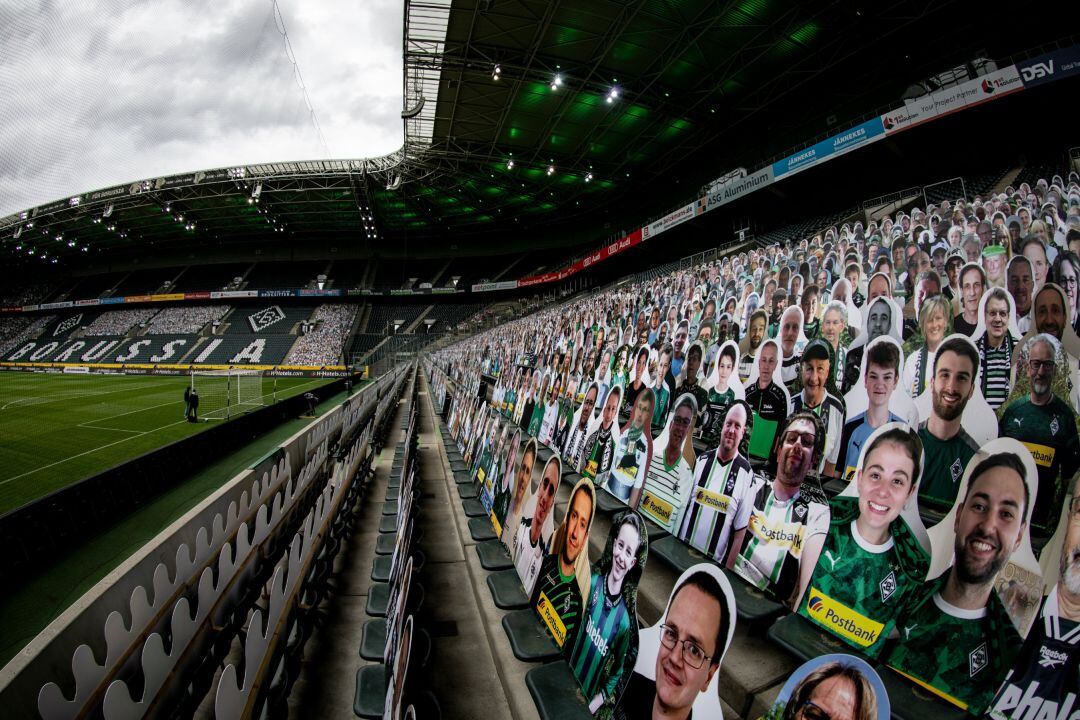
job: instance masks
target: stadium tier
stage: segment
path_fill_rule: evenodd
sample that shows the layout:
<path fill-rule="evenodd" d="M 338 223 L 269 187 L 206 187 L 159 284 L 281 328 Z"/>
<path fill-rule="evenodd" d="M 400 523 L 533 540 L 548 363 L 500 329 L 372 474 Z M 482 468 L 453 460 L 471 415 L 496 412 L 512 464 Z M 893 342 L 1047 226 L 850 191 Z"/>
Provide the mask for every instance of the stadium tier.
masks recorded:
<path fill-rule="evenodd" d="M 141 71 L 178 63 L 177 51 L 147 29 L 144 4 L 120 0 L 122 13 L 72 15 L 71 3 L 14 13 L 0 57 L 19 85 L 3 117 L 55 141 L 35 151 L 30 132 L 8 148 L 0 200 L 55 194 L 0 218 L 0 249 L 7 277 L 0 303 L 0 708 L 17 719 L 256 718 L 706 720 L 1077 720 L 1080 697 L 1080 163 L 1074 110 L 1080 55 L 1067 12 L 978 13 L 963 4 L 736 3 L 404 2 L 387 25 L 382 3 L 340 4 L 330 29 L 277 4 L 201 8 L 169 7 L 168 27 L 183 30 L 183 86 L 161 81 L 139 96 L 139 142 L 93 120 L 137 115 L 114 104 Z M 370 48 L 354 12 L 382 30 L 403 69 L 401 98 L 356 97 L 375 77 L 332 53 Z M 183 98 L 232 157 L 167 177 L 113 177 L 114 167 L 170 167 L 188 156 L 201 128 L 155 105 L 158 95 Z M 333 159 L 300 153 L 308 129 L 323 147 L 380 136 L 382 114 L 403 147 L 383 157 Z M 307 97 L 299 70 L 315 52 L 350 83 Z M 302 110 L 286 128 L 300 162 L 275 159 L 273 107 Z M 104 81 L 65 91 L 62 61 Z M 41 98 L 21 75 L 41 66 L 56 90 Z M 153 158 L 107 156 L 111 147 L 156 149 Z M 86 187 L 70 188 L 46 174 L 56 167 Z"/>

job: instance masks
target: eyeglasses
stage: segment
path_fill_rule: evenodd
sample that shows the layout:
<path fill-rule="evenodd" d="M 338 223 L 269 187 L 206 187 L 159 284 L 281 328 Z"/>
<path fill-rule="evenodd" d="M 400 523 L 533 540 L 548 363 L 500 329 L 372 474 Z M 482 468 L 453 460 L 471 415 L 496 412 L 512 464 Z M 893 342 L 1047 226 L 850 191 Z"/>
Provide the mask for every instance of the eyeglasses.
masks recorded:
<path fill-rule="evenodd" d="M 1044 370 L 1053 371 L 1056 366 L 1056 361 L 1050 360 L 1045 361 L 1043 360 L 1031 359 L 1029 362 L 1031 369 L 1037 372 Z"/>
<path fill-rule="evenodd" d="M 682 640 L 682 647 L 683 660 L 691 667 L 695 669 L 701 668 L 703 664 L 709 657 L 700 646 L 689 640 Z M 667 625 L 661 625 L 661 641 L 664 646 L 670 650 L 674 650 L 679 640 L 679 636 L 677 630 Z"/>
<path fill-rule="evenodd" d="M 807 720 L 833 720 L 831 715 L 808 699 L 803 705 L 801 709 L 803 717 Z"/>
<path fill-rule="evenodd" d="M 792 431 L 794 432 L 789 432 L 784 435 L 784 444 L 794 444 L 797 442 L 806 448 L 813 448 L 815 444 L 816 438 L 813 433 L 800 433 Z"/>
<path fill-rule="evenodd" d="M 673 417 L 672 424 L 684 427 L 688 427 L 691 423 L 691 419 L 679 416 Z"/>

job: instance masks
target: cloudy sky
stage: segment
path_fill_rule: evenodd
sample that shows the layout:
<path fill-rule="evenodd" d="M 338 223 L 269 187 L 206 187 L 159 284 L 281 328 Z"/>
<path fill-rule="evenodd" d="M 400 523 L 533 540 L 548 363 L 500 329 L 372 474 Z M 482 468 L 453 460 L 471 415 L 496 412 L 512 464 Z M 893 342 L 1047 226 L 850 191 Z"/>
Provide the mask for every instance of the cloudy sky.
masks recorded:
<path fill-rule="evenodd" d="M 199 169 L 282 160 L 373 157 L 391 152 L 402 145 L 402 0 L 278 0 L 281 16 L 326 144 L 314 128 L 270 0 L 46 0 L 36 3 L 0 0 L 0 216 L 82 192 L 136 180 Z"/>

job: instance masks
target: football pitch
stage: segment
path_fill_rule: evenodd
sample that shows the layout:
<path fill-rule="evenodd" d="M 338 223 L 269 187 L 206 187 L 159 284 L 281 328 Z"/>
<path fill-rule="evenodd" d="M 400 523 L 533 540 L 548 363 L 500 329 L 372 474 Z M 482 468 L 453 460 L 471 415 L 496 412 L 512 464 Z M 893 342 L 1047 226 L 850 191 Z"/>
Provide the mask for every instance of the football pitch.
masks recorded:
<path fill-rule="evenodd" d="M 3 371 L 0 375 L 0 515 L 72 483 L 169 443 L 205 430 L 223 421 L 191 423 L 185 421 L 183 395 L 188 377 L 40 374 Z M 276 378 L 276 397 L 280 399 L 295 395 L 331 381 L 319 378 Z M 275 378 L 263 378 L 264 404 L 274 402 Z"/>

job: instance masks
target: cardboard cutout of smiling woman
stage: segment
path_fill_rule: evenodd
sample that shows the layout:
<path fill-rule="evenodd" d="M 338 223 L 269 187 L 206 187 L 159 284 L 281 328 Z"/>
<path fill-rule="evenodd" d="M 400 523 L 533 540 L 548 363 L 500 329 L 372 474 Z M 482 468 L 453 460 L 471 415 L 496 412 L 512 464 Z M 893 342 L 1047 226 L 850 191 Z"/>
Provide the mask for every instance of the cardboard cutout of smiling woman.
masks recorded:
<path fill-rule="evenodd" d="M 697 717 L 702 718 L 722 718 L 718 686 L 718 671 L 733 638 L 736 621 L 736 605 L 728 579 L 718 567 L 710 563 L 701 563 L 686 570 L 675 583 L 662 617 L 656 625 L 640 630 L 638 658 L 626 689 L 617 706 L 615 716 L 619 720 L 649 720 L 654 717 L 679 718 Z"/>
<path fill-rule="evenodd" d="M 807 720 L 813 719 L 886 720 L 891 719 L 891 704 L 883 683 L 876 671 L 863 659 L 847 654 L 828 654 L 810 660 L 795 670 L 783 686 L 772 709 L 758 720 Z"/>
<path fill-rule="evenodd" d="M 555 498 L 561 478 L 561 460 L 557 455 L 553 455 L 545 464 L 537 490 L 524 506 L 509 549 L 510 554 L 527 595 L 531 594 L 543 559 L 549 552 L 555 524 L 554 514 Z"/>
<path fill-rule="evenodd" d="M 612 386 L 601 406 L 601 415 L 591 423 L 585 442 L 585 451 L 580 472 L 583 477 L 594 479 L 607 472 L 612 466 L 616 448 L 619 444 L 621 435 L 618 425 L 618 409 L 620 405 L 622 389 L 617 386 Z"/>
<path fill-rule="evenodd" d="M 521 453 L 519 462 L 515 472 L 511 490 L 505 501 L 506 505 L 506 513 L 499 518 L 498 512 L 500 508 L 496 503 L 494 523 L 496 532 L 500 535 L 501 541 L 509 552 L 519 522 L 524 504 L 533 491 L 533 484 L 532 477 L 536 462 L 537 447 L 535 439 L 529 439 Z"/>
<path fill-rule="evenodd" d="M 980 717 L 1011 668 L 1042 597 L 1042 579 L 1029 543 L 1027 521 L 1038 494 L 1034 460 L 1023 445 L 1007 437 L 988 442 L 972 457 L 964 471 L 956 503 L 944 520 L 929 530 L 932 548 L 930 580 L 911 598 L 898 622 L 900 631 L 881 656 L 883 661 L 912 680 L 975 715 Z"/>
<path fill-rule="evenodd" d="M 888 423 L 873 432 L 862 449 L 854 481 L 830 502 L 830 527 L 823 549 L 797 613 L 873 659 L 878 656 L 894 627 L 908 597 L 924 584 L 930 564 L 930 544 L 917 509 L 919 479 L 924 459 L 919 435 L 904 423 Z"/>
<path fill-rule="evenodd" d="M 631 509 L 614 515 L 603 555 L 593 568 L 583 616 L 573 643 L 564 647 L 572 673 L 578 682 L 590 712 L 598 718 L 610 718 L 636 664 L 638 652 L 638 635 L 636 593 L 648 556 L 648 536 L 642 518 Z"/>
<path fill-rule="evenodd" d="M 560 649 L 573 642 L 582 614 L 585 599 L 588 595 L 591 570 L 588 554 L 590 529 L 595 512 L 595 489 L 590 481 L 581 478 L 574 486 L 563 522 L 556 531 L 552 540 L 550 553 L 544 557 L 531 596 L 530 603 Z"/>

